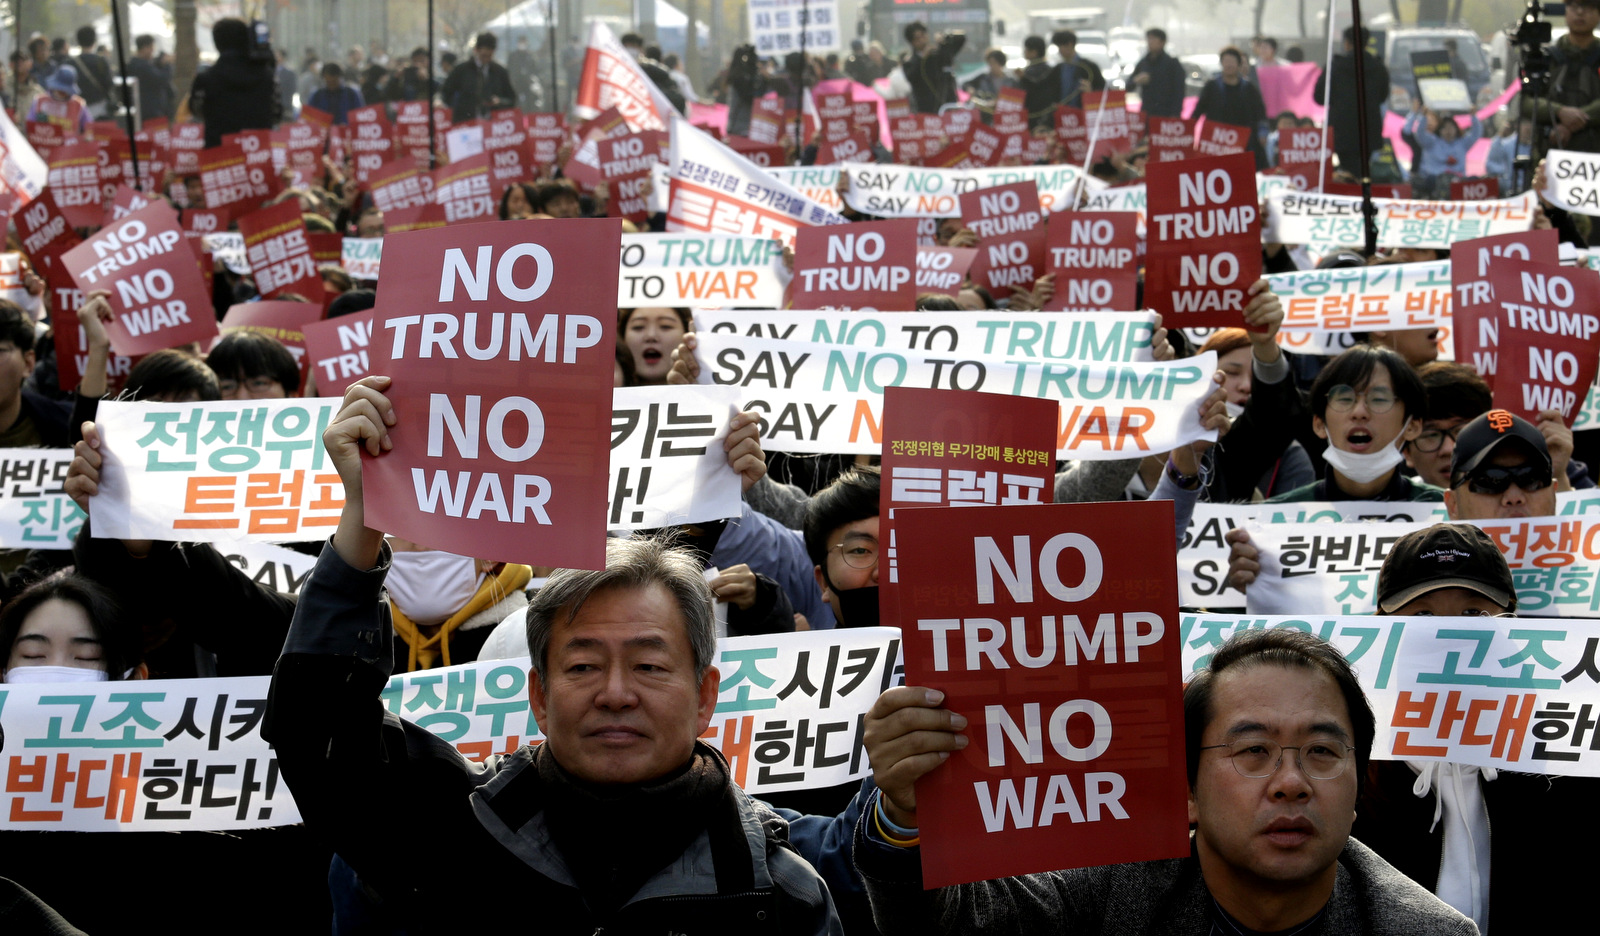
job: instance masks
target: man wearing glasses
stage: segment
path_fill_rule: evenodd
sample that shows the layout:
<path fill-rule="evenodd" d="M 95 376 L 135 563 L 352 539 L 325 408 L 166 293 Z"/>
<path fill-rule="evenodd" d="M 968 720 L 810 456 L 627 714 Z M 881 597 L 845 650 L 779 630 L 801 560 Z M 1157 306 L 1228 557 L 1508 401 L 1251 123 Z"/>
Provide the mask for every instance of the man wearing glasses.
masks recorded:
<path fill-rule="evenodd" d="M 1191 852 L 1187 858 L 1042 873 L 923 891 L 917 846 L 915 781 L 966 745 L 965 720 L 938 705 L 942 695 L 916 686 L 884 692 L 867 718 L 865 740 L 879 792 L 856 829 L 855 861 L 869 894 L 877 927 L 884 934 L 1011 932 L 1031 933 L 1197 934 L 1266 932 L 1472 934 L 1473 924 L 1350 836 L 1374 736 L 1374 715 L 1348 663 L 1337 650 L 1309 633 L 1283 628 L 1244 632 L 1226 643 L 1184 689 Z"/>

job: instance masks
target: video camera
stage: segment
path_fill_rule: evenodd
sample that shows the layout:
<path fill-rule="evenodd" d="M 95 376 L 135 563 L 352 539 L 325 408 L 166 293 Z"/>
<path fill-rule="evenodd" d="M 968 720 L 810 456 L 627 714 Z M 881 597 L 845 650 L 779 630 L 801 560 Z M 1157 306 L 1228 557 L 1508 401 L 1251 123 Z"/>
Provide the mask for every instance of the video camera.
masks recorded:
<path fill-rule="evenodd" d="M 276 58 L 270 42 L 270 30 L 268 24 L 261 20 L 254 20 L 250 22 L 249 45 L 246 57 L 251 61 L 275 64 Z"/>

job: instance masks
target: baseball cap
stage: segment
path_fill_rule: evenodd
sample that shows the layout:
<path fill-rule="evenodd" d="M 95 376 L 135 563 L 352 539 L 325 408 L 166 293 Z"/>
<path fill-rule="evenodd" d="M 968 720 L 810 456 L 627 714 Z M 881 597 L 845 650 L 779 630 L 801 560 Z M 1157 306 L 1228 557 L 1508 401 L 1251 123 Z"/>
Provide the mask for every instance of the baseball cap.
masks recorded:
<path fill-rule="evenodd" d="M 1380 612 L 1388 613 L 1431 591 L 1455 587 L 1469 589 L 1510 610 L 1515 610 L 1515 588 L 1507 563 L 1492 539 L 1480 528 L 1467 524 L 1442 523 L 1405 535 L 1395 542 L 1378 576 L 1377 603 Z"/>
<path fill-rule="evenodd" d="M 1502 445 L 1520 442 L 1534 453 L 1547 469 L 1552 465 L 1545 438 L 1530 422 L 1503 409 L 1494 409 L 1477 417 L 1462 427 L 1454 445 L 1451 486 L 1457 487 Z"/>

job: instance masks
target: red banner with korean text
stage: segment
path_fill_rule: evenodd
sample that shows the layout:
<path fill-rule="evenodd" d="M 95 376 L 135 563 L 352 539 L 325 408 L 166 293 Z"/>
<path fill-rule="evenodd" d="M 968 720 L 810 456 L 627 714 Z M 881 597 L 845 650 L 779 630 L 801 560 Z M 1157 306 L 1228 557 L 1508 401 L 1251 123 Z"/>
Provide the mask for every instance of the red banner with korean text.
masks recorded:
<path fill-rule="evenodd" d="M 55 202 L 71 226 L 77 228 L 100 226 L 103 215 L 100 176 L 100 155 L 98 146 L 94 141 L 56 147 L 49 157 L 48 190 L 54 193 Z"/>
<path fill-rule="evenodd" d="M 246 256 L 260 294 L 269 299 L 292 293 L 320 306 L 324 288 L 311 250 L 298 199 L 290 200 L 240 218 L 237 226 L 245 241 Z"/>
<path fill-rule="evenodd" d="M 916 782 L 916 797 L 924 886 L 930 888 L 1041 871 L 1179 857 L 1189 854 L 1185 747 L 1173 512 L 1170 502 L 900 510 L 895 519 L 906 684 L 942 691 L 945 707 L 967 717 L 969 745 Z"/>
<path fill-rule="evenodd" d="M 445 223 L 450 224 L 494 219 L 497 210 L 490 189 L 490 156 L 484 152 L 475 156 L 441 167 L 432 172 L 435 202 L 444 209 Z"/>
<path fill-rule="evenodd" d="M 389 393 L 398 421 L 391 431 L 394 448 L 382 456 L 363 460 L 368 524 L 433 548 L 536 565 L 598 569 L 604 564 L 617 277 L 620 269 L 621 221 L 586 218 L 462 226 L 386 237 L 384 295 L 414 298 L 374 320 L 372 371 L 394 377 Z"/>
<path fill-rule="evenodd" d="M 236 217 L 254 210 L 277 190 L 269 167 L 249 166 L 247 155 L 240 144 L 235 143 L 204 150 L 199 156 L 199 171 L 205 196 L 205 207 L 209 209 L 226 208 Z"/>
<path fill-rule="evenodd" d="M 1147 173 L 1148 212 L 1145 305 L 1162 313 L 1167 327 L 1242 326 L 1247 290 L 1261 275 L 1261 222 L 1257 199 L 1254 157 L 1246 152 L 1231 155 L 1149 165 Z"/>

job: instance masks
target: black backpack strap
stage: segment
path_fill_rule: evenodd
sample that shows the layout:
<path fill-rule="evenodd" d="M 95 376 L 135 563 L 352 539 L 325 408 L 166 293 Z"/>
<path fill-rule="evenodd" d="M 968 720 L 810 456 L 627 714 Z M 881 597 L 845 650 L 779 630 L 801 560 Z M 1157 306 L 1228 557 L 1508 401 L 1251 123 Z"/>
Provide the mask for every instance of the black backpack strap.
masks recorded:
<path fill-rule="evenodd" d="M 750 847 L 734 787 L 730 783 L 716 809 L 713 819 L 707 831 L 719 893 L 726 894 L 750 892 L 755 888 L 754 871 Z"/>

